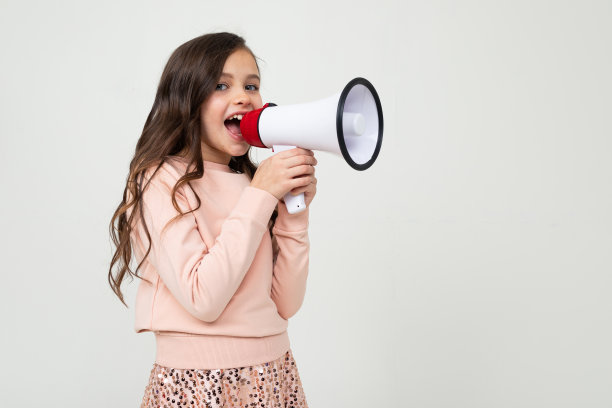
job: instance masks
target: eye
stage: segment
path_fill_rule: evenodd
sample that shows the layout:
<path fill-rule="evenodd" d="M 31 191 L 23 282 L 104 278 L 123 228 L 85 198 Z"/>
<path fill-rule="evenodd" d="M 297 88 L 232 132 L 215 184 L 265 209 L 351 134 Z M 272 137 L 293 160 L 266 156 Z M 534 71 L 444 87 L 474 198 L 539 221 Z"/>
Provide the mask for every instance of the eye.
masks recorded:
<path fill-rule="evenodd" d="M 224 90 L 228 88 L 227 84 L 217 84 L 216 89 L 217 90 Z"/>
<path fill-rule="evenodd" d="M 246 85 L 245 88 L 246 89 L 250 91 L 258 91 L 259 89 L 259 87 L 255 85 L 251 84 L 252 85 Z"/>

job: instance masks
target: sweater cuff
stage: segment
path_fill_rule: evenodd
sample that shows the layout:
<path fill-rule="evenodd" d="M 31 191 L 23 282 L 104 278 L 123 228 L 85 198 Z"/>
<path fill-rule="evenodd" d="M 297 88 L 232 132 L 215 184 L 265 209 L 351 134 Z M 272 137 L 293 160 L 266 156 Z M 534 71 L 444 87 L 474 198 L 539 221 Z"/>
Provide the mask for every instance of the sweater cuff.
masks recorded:
<path fill-rule="evenodd" d="M 278 202 L 277 198 L 268 192 L 248 185 L 243 191 L 241 196 L 232 212 L 235 215 L 242 214 L 254 219 L 259 222 L 262 226 L 267 227 L 272 214 Z"/>
<path fill-rule="evenodd" d="M 297 232 L 307 230 L 309 225 L 309 207 L 299 213 L 293 214 L 288 213 L 285 203 L 278 201 L 278 216 L 275 222 L 274 229 L 278 228 L 280 230 L 292 232 Z"/>

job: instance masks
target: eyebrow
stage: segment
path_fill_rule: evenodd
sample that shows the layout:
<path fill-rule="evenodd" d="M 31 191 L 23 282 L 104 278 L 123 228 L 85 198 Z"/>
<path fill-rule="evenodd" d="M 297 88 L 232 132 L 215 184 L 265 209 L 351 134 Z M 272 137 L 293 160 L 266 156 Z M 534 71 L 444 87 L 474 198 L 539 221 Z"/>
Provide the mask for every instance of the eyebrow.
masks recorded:
<path fill-rule="evenodd" d="M 259 75 L 251 74 L 246 77 L 248 79 L 255 79 L 259 81 L 260 79 Z M 234 78 L 232 74 L 228 73 L 223 73 L 222 72 L 221 77 L 226 76 L 232 78 Z"/>

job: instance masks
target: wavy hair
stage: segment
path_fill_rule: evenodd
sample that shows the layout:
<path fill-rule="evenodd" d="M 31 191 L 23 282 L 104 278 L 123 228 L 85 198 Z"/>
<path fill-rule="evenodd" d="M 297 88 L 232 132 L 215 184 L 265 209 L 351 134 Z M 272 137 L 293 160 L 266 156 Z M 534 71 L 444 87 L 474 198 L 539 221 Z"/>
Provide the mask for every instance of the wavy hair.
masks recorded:
<path fill-rule="evenodd" d="M 179 213 L 172 221 L 200 208 L 201 200 L 188 182 L 204 177 L 204 167 L 201 148 L 200 109 L 215 89 L 227 58 L 237 49 L 246 49 L 257 60 L 252 51 L 247 47 L 243 38 L 231 33 L 223 32 L 203 35 L 181 45 L 170 56 L 161 76 L 154 102 L 136 146 L 134 156 L 131 161 L 122 200 L 114 213 L 109 226 L 110 235 L 116 248 L 109 267 L 108 280 L 113 291 L 127 308 L 120 286 L 126 274 L 149 281 L 138 275 L 138 271 L 151 250 L 151 237 L 143 216 L 142 203 L 143 192 L 159 169 L 171 156 L 182 156 L 188 160 L 187 169 L 174 186 L 172 192 L 172 204 Z M 133 251 L 131 239 L 135 216 L 139 216 L 149 241 L 149 247 L 134 272 L 130 267 Z M 179 207 L 175 196 L 178 189 L 186 183 L 194 193 L 198 203 L 196 208 L 185 213 Z M 251 180 L 258 166 L 249 158 L 250 148 L 245 155 L 231 158 L 229 165 L 232 170 L 247 174 Z M 156 167 L 146 184 L 142 186 L 147 170 Z M 275 209 L 269 223 L 269 229 L 272 230 L 277 214 Z M 138 210 L 127 214 L 132 207 Z M 117 265 L 116 275 L 112 270 Z"/>

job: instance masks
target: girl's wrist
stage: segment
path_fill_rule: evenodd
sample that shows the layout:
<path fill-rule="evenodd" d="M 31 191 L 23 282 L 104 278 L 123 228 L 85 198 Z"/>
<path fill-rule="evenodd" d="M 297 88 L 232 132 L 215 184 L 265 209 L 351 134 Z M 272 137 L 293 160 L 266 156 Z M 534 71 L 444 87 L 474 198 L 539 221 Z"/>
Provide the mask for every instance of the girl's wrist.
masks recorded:
<path fill-rule="evenodd" d="M 309 223 L 309 210 L 308 206 L 305 210 L 294 214 L 289 213 L 284 202 L 279 201 L 277 209 L 278 213 L 278 216 L 275 223 L 275 227 L 285 231 L 302 231 L 308 229 Z"/>
<path fill-rule="evenodd" d="M 267 188 L 266 188 L 258 183 L 256 182 L 251 181 L 250 185 L 251 187 L 259 189 L 265 191 L 279 199 L 283 197 L 278 198 L 280 197 L 269 189 Z"/>
<path fill-rule="evenodd" d="M 265 192 L 273 196 L 278 200 L 278 197 L 267 189 L 261 186 L 256 183 L 252 183 L 248 186 Z"/>

